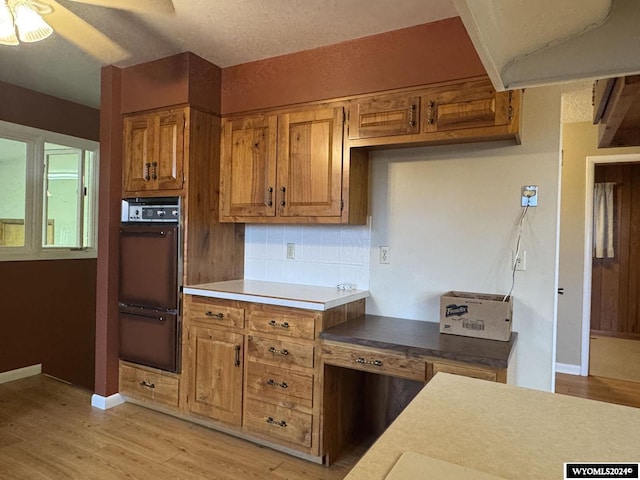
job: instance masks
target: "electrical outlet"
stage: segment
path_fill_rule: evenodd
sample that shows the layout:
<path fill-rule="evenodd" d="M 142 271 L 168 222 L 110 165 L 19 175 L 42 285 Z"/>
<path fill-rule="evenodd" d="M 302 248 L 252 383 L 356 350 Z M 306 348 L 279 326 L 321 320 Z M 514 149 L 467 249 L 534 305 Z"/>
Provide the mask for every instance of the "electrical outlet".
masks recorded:
<path fill-rule="evenodd" d="M 289 259 L 295 259 L 295 243 L 287 243 L 286 258 Z"/>
<path fill-rule="evenodd" d="M 520 251 L 517 257 L 515 252 L 512 252 L 512 266 L 513 268 L 515 263 L 515 270 L 518 271 L 525 271 L 526 269 L 526 251 Z"/>
<path fill-rule="evenodd" d="M 379 263 L 384 264 L 389 264 L 390 262 L 390 247 L 386 246 L 380 246 L 379 251 Z"/>

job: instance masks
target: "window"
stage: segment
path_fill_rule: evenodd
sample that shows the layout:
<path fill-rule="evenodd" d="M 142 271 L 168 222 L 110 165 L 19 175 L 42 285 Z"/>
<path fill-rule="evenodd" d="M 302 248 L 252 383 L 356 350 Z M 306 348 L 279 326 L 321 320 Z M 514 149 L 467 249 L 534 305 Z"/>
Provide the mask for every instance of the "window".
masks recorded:
<path fill-rule="evenodd" d="M 96 238 L 98 143 L 90 141 L 4 122 L 0 122 L 0 260 L 23 260 L 65 258 L 84 258 L 96 256 Z"/>

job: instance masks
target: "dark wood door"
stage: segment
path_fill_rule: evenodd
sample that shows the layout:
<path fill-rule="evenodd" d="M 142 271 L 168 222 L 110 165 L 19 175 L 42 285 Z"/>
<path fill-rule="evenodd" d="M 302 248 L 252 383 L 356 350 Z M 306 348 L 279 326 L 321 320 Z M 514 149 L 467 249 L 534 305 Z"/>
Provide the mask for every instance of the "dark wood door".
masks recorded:
<path fill-rule="evenodd" d="M 618 165 L 596 165 L 594 182 L 614 182 L 614 258 L 593 258 L 591 312 L 591 330 L 612 335 L 636 338 L 640 338 L 640 164 L 622 164 Z"/>

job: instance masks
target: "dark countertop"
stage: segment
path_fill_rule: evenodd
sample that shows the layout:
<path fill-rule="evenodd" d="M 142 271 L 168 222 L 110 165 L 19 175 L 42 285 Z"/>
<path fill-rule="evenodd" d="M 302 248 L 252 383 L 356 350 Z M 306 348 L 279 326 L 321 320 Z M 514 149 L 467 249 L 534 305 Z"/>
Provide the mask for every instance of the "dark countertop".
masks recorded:
<path fill-rule="evenodd" d="M 507 368 L 509 357 L 517 340 L 517 333 L 513 332 L 509 341 L 490 340 L 439 333 L 439 323 L 370 315 L 364 315 L 328 329 L 320 333 L 321 339 L 401 352 L 409 356 L 430 356 L 454 361 L 467 362 L 498 368 Z"/>

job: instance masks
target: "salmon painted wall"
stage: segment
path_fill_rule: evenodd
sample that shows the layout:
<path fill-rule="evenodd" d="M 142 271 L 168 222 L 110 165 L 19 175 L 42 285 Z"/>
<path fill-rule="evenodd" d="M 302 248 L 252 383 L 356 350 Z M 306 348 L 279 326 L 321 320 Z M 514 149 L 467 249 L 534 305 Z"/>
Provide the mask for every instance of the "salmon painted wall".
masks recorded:
<path fill-rule="evenodd" d="M 221 69 L 192 53 L 188 52 L 146 63 L 121 69 L 113 66 L 103 67 L 101 74 L 100 145 L 100 183 L 97 282 L 97 290 L 95 318 L 96 328 L 95 393 L 105 398 L 118 392 L 118 235 L 122 192 L 123 141 L 122 128 L 122 116 L 127 114 L 184 104 L 188 104 L 213 113 L 220 114 Z"/>
<path fill-rule="evenodd" d="M 0 262 L 0 299 L 3 305 L 0 326 L 0 372 L 42 363 L 44 372 L 83 387 L 92 389 L 94 376 L 93 372 L 95 327 L 95 293 L 96 259 L 76 260 Z M 99 117 L 98 110 L 12 85 L 0 82 L 0 120 L 98 141 L 99 136 Z"/>
<path fill-rule="evenodd" d="M 122 83 L 123 87 L 120 93 L 120 112 L 124 114 L 189 103 L 214 113 L 220 114 L 221 69 L 215 65 L 190 52 L 187 52 L 158 60 L 126 68 L 121 70 Z"/>
<path fill-rule="evenodd" d="M 96 366 L 95 393 L 101 396 L 110 396 L 118 391 L 117 326 L 117 232 L 122 176 L 122 114 L 188 103 L 212 112 L 225 114 L 293 104 L 484 75 L 485 72 L 460 19 L 454 18 L 311 50 L 221 69 L 189 52 L 122 69 L 111 66 L 103 67 L 101 94 L 101 144 L 100 217 L 96 320 Z"/>
<path fill-rule="evenodd" d="M 349 41 L 334 45 L 229 67 L 222 70 L 222 113 L 226 114 L 333 98 L 458 79 L 487 74 L 459 17 L 449 19 Z"/>

